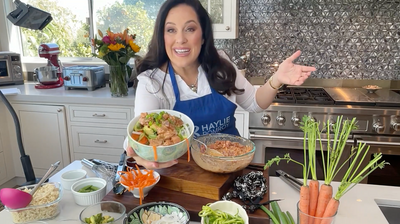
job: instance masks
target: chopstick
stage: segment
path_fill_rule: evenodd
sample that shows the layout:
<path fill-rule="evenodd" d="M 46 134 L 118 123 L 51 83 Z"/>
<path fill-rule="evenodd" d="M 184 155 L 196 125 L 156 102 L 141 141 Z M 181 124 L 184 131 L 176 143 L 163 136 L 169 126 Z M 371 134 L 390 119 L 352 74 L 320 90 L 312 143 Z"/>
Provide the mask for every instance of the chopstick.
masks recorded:
<path fill-rule="evenodd" d="M 264 171 L 264 166 L 262 165 L 249 164 L 246 168 L 247 169 L 260 171 Z"/>

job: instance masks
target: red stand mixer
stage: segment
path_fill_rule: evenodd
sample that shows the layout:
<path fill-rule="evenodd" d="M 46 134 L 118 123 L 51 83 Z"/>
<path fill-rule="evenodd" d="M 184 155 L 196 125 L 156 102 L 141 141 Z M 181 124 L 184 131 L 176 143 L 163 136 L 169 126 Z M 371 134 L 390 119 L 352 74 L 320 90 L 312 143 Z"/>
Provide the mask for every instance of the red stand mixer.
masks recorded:
<path fill-rule="evenodd" d="M 34 86 L 37 89 L 46 89 L 57 88 L 63 86 L 64 82 L 62 76 L 62 65 L 58 57 L 60 53 L 59 46 L 54 43 L 46 43 L 40 45 L 38 49 L 39 56 L 43 58 L 47 58 L 48 60 L 46 66 L 37 68 L 35 70 L 35 75 L 36 79 L 41 83 Z"/>

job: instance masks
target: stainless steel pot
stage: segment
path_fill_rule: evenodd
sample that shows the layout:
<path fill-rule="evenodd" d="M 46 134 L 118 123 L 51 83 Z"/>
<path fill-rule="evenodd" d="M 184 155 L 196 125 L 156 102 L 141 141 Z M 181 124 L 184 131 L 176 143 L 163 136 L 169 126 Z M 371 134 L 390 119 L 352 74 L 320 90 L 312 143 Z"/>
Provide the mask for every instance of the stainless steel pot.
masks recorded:
<path fill-rule="evenodd" d="M 56 67 L 51 65 L 50 67 L 49 65 L 47 66 L 35 68 L 34 73 L 35 71 L 35 75 L 34 75 L 38 82 L 42 83 L 43 84 L 53 84 L 57 82 L 59 78 L 57 74 L 57 69 Z"/>

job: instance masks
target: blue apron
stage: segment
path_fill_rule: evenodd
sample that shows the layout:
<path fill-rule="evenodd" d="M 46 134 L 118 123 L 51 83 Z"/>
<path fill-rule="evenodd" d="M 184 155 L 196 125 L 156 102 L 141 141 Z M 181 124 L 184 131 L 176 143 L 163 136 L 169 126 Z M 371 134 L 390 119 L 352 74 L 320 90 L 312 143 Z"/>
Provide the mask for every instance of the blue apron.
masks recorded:
<path fill-rule="evenodd" d="M 210 86 L 212 93 L 195 99 L 183 101 L 180 100 L 180 93 L 172 66 L 168 65 L 169 72 L 172 84 L 176 99 L 175 107 L 172 109 L 183 113 L 190 117 L 195 125 L 194 136 L 195 137 L 211 133 L 225 133 L 239 136 L 239 133 L 235 126 L 235 120 L 234 113 L 237 107 L 237 105 L 233 103 L 217 92 Z"/>

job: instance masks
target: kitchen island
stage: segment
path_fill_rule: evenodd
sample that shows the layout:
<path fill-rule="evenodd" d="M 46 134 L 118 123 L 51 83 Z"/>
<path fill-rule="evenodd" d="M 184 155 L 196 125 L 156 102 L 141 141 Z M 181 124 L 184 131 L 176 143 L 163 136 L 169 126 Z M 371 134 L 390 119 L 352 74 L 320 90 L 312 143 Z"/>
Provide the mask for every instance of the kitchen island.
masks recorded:
<path fill-rule="evenodd" d="M 382 204 L 386 202 L 400 207 L 400 187 L 393 187 L 373 185 L 359 184 L 350 191 L 342 198 L 338 213 L 336 218 L 335 223 L 340 224 L 387 224 L 387 221 L 377 204 L 377 202 Z M 288 185 L 278 177 L 270 177 L 270 188 L 269 193 L 271 199 L 284 199 L 278 203 L 283 211 L 289 211 L 295 217 L 297 217 L 296 210 L 296 206 L 299 196 L 298 191 Z M 79 224 L 79 214 L 84 207 L 75 204 L 71 191 L 64 190 L 62 199 L 60 202 L 61 213 L 55 219 L 44 222 L 50 224 Z M 69 170 L 78 169 L 86 169 L 88 172 L 88 176 L 96 176 L 77 160 L 70 164 L 50 178 L 50 182 L 58 182 L 62 173 Z M 4 210 L 0 213 L 0 219 L 2 224 L 13 224 L 11 215 L 8 211 Z M 338 186 L 337 182 L 333 183 L 334 189 Z M 111 190 L 111 186 L 108 186 L 108 191 Z M 199 222 L 190 222 L 194 224 Z"/>

